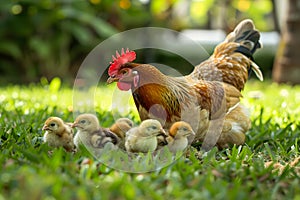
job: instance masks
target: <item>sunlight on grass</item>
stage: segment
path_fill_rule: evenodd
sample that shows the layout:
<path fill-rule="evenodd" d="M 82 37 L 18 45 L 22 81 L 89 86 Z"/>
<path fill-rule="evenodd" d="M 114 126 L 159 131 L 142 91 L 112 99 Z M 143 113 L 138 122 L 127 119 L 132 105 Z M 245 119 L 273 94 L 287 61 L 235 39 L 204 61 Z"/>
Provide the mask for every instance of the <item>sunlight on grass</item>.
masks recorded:
<path fill-rule="evenodd" d="M 14 112 L 19 109 L 25 115 L 33 114 L 40 110 L 46 110 L 53 113 L 53 109 L 64 112 L 67 111 L 72 113 L 75 109 L 79 112 L 83 112 L 87 110 L 97 112 L 109 112 L 116 113 L 116 115 L 133 116 L 133 118 L 137 118 L 138 114 L 135 108 L 133 98 L 129 92 L 121 92 L 117 90 L 113 84 L 109 86 L 100 86 L 96 88 L 91 88 L 87 90 L 77 91 L 67 88 L 62 88 L 56 92 L 47 87 L 37 86 L 31 86 L 27 87 L 19 86 L 10 86 L 5 89 L 1 88 L 0 101 L 3 110 Z M 73 104 L 75 92 L 80 100 L 75 103 L 80 104 L 85 108 L 81 109 L 81 107 Z M 87 99 L 88 94 L 91 94 L 93 98 Z"/>
<path fill-rule="evenodd" d="M 246 106 L 250 108 L 252 119 L 260 115 L 262 108 L 263 110 L 263 120 L 271 119 L 275 123 L 282 124 L 280 125 L 285 126 L 289 123 L 299 121 L 300 117 L 300 107 L 298 102 L 300 101 L 300 86 L 294 86 L 292 87 L 288 85 L 279 85 L 275 83 L 267 82 L 263 83 L 255 82 L 250 82 L 246 84 L 245 92 L 244 90 L 243 95 L 244 97 L 243 102 Z"/>
<path fill-rule="evenodd" d="M 101 86 L 96 89 L 95 97 L 95 101 L 100 100 L 98 105 L 97 106 L 99 109 L 114 112 L 112 113 L 117 113 L 124 116 L 134 115 L 138 118 L 138 113 L 135 107 L 134 101 L 133 99 L 130 91 L 121 91 L 117 89 L 116 84 L 111 84 L 107 89 L 107 86 Z"/>

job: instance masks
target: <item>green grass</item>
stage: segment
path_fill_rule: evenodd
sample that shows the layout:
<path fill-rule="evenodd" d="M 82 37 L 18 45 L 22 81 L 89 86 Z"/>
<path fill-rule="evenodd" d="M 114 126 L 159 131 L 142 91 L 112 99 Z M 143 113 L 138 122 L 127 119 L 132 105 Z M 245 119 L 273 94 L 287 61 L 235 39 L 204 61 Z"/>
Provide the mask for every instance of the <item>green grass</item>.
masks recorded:
<path fill-rule="evenodd" d="M 66 153 L 63 149 L 55 149 L 51 156 L 47 153 L 51 149 L 41 141 L 43 134 L 41 127 L 48 116 L 60 116 L 66 121 L 73 121 L 73 114 L 84 111 L 96 110 L 103 126 L 108 126 L 112 123 L 114 118 L 121 115 L 128 116 L 137 122 L 138 118 L 136 111 L 130 111 L 134 108 L 131 98 L 124 102 L 120 101 L 120 92 L 116 91 L 113 86 L 98 87 L 90 90 L 94 98 L 91 102 L 85 100 L 87 96 L 84 91 L 78 92 L 77 98 L 73 107 L 73 89 L 60 88 L 54 84 L 39 86 L 10 86 L 0 88 L 0 161 L 1 165 L 0 180 L 0 199 L 165 199 L 263 199 L 300 199 L 300 181 L 297 167 L 286 167 L 281 174 L 272 167 L 264 167 L 265 162 L 272 161 L 284 164 L 292 161 L 299 156 L 300 114 L 300 87 L 293 87 L 285 85 L 277 85 L 270 82 L 261 83 L 255 82 L 249 82 L 243 94 L 244 98 L 243 102 L 251 109 L 252 128 L 247 137 L 246 145 L 225 149 L 221 151 L 214 149 L 204 157 L 195 150 L 191 150 L 189 159 L 181 158 L 171 165 L 160 170 L 149 173 L 130 174 L 109 168 L 102 164 L 85 151 L 75 154 Z M 92 108 L 86 105 L 94 103 Z M 90 163 L 85 159 L 90 158 Z"/>

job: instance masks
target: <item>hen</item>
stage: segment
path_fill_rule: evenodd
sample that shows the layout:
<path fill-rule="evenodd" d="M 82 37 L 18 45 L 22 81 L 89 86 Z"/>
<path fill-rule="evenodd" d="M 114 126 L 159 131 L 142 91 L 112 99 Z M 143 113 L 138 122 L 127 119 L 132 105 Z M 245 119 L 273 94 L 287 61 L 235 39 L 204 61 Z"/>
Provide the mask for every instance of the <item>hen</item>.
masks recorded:
<path fill-rule="evenodd" d="M 165 128 L 169 129 L 174 122 L 181 121 L 186 121 L 191 125 L 196 134 L 195 138 L 191 140 L 195 143 L 199 141 L 203 142 L 202 149 L 209 150 L 215 145 L 221 148 L 225 147 L 229 144 L 235 144 L 239 145 L 245 143 L 245 133 L 250 129 L 251 124 L 247 110 L 239 103 L 242 96 L 240 92 L 243 89 L 248 77 L 248 71 L 253 70 L 261 81 L 263 76 L 259 68 L 253 61 L 252 56 L 256 49 L 261 47 L 259 40 L 260 36 L 259 32 L 255 29 L 252 20 L 244 20 L 237 26 L 235 30 L 226 37 L 225 41 L 217 46 L 212 56 L 207 60 L 196 66 L 193 72 L 187 76 L 177 77 L 172 77 L 164 75 L 154 66 L 147 64 L 143 64 L 133 63 L 136 57 L 136 53 L 127 49 L 126 52 L 122 49 L 121 55 L 117 52 L 109 68 L 109 74 L 108 83 L 117 82 L 117 85 L 120 90 L 132 90 L 132 94 L 141 119 L 142 120 L 153 118 L 158 120 L 163 124 Z"/>

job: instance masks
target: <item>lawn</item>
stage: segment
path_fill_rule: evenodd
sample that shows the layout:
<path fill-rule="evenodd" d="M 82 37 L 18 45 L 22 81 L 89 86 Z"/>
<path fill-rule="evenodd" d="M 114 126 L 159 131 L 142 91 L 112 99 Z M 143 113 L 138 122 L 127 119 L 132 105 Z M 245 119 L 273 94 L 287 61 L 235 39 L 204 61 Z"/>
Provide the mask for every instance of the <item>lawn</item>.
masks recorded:
<path fill-rule="evenodd" d="M 21 86 L 9 86 L 0 88 L 0 147 L 1 151 L 0 160 L 1 165 L 0 180 L 0 199 L 167 199 L 271 199 L 300 199 L 300 191 L 299 166 L 294 160 L 299 156 L 300 116 L 300 86 L 278 85 L 267 81 L 263 83 L 250 81 L 245 89 L 243 103 L 250 108 L 253 122 L 252 128 L 248 134 L 246 144 L 242 146 L 235 146 L 219 151 L 214 148 L 205 156 L 191 148 L 189 159 L 182 157 L 172 164 L 160 170 L 148 173 L 128 173 L 112 169 L 102 164 L 85 151 L 74 154 L 67 153 L 62 149 L 54 149 L 51 155 L 48 153 L 51 149 L 42 142 L 43 133 L 41 129 L 45 120 L 50 116 L 58 116 L 67 121 L 73 121 L 75 113 L 95 110 L 103 126 L 109 126 L 117 116 L 127 116 L 138 122 L 138 117 L 129 94 L 122 94 L 115 90 L 114 86 L 101 86 L 85 91 L 78 91 L 73 99 L 74 94 L 72 88 L 61 87 L 57 79 L 49 84 L 43 83 L 37 85 Z M 120 101 L 120 95 L 124 95 L 129 100 L 124 102 Z M 94 99 L 86 99 L 86 92 L 93 95 Z M 274 162 L 265 168 L 265 164 L 270 161 Z M 94 103 L 92 108 L 86 105 Z"/>

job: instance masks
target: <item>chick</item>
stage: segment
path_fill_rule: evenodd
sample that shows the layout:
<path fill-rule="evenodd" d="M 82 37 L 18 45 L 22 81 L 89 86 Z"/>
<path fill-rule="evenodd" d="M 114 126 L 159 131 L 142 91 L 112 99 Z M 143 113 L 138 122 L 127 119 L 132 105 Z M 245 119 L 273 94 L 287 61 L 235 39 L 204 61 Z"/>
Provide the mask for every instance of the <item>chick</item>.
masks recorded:
<path fill-rule="evenodd" d="M 76 127 L 78 131 L 77 132 L 74 138 L 74 142 L 77 148 L 82 144 L 89 148 L 95 149 L 96 148 L 103 148 L 107 144 L 115 145 L 117 144 L 119 140 L 117 136 L 113 133 L 107 129 L 100 127 L 98 119 L 95 115 L 91 114 L 80 114 L 75 120 L 72 126 L 72 127 Z"/>
<path fill-rule="evenodd" d="M 167 143 L 168 148 L 172 153 L 176 154 L 176 152 L 185 150 L 187 148 L 188 144 L 188 137 L 194 137 L 195 135 L 195 133 L 189 124 L 183 121 L 179 121 L 174 123 L 169 130 L 169 135 L 166 139 L 168 144 Z"/>
<path fill-rule="evenodd" d="M 112 124 L 110 128 L 109 129 L 109 130 L 116 134 L 119 138 L 125 138 L 126 134 L 127 131 L 133 127 L 133 123 L 130 119 L 126 118 L 120 118 L 118 119 L 117 119 L 113 125 Z"/>
<path fill-rule="evenodd" d="M 109 130 L 117 135 L 120 139 L 120 141 L 118 145 L 120 149 L 125 150 L 125 138 L 126 132 L 132 128 L 133 127 L 133 123 L 130 119 L 126 118 L 119 118 L 109 129 Z"/>
<path fill-rule="evenodd" d="M 157 146 L 158 144 L 157 150 L 162 148 L 166 145 L 168 144 L 166 139 L 167 137 L 167 135 L 165 134 L 160 133 L 162 134 L 157 135 Z"/>
<path fill-rule="evenodd" d="M 139 127 L 135 127 L 129 130 L 126 134 L 125 143 L 125 147 L 128 152 L 140 152 L 144 153 L 151 152 L 155 151 L 157 147 L 157 140 L 156 136 L 162 133 L 165 134 L 165 132 L 162 127 L 162 126 L 159 121 L 152 119 L 147 119 L 142 122 Z"/>
<path fill-rule="evenodd" d="M 73 141 L 73 131 L 70 125 L 71 124 L 64 123 L 64 122 L 61 118 L 57 117 L 51 117 L 46 120 L 42 129 L 46 131 L 43 137 L 44 142 L 49 143 L 47 144 L 51 147 L 58 147 L 62 146 L 66 151 L 71 152 L 75 150 L 75 147 Z"/>

